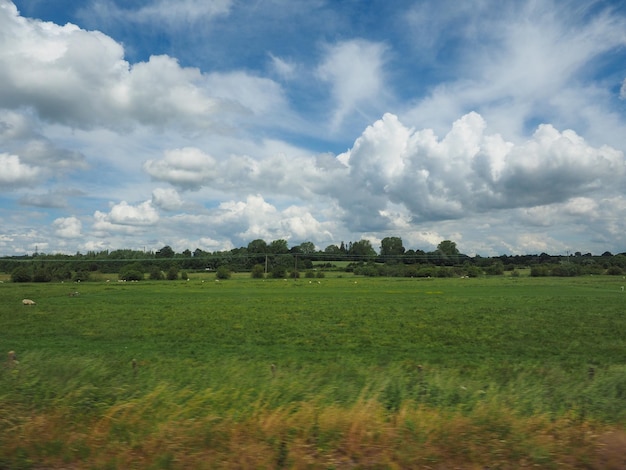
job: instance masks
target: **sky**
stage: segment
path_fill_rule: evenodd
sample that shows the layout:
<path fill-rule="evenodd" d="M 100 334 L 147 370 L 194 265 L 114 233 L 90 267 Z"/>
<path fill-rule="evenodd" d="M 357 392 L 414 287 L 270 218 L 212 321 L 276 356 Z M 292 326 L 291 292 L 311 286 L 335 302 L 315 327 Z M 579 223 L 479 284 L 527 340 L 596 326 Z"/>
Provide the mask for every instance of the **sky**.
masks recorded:
<path fill-rule="evenodd" d="M 626 6 L 623 1 L 489 0 L 201 0 L 0 0 L 0 255 L 86 252 L 118 249 L 157 250 L 167 245 L 178 251 L 199 249 L 211 252 L 247 246 L 250 241 L 286 239 L 290 247 L 310 240 L 321 250 L 332 244 L 367 239 L 377 251 L 384 237 L 401 237 L 405 248 L 432 251 L 443 240 L 452 240 L 465 255 L 601 253 L 626 253 Z"/>

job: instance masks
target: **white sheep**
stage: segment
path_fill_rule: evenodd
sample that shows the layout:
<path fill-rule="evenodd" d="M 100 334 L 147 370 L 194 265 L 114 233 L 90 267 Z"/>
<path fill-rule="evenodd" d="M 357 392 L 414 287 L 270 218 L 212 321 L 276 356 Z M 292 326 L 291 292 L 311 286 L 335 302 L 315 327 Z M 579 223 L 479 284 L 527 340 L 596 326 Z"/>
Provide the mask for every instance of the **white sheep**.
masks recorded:
<path fill-rule="evenodd" d="M 29 305 L 27 306 L 36 305 L 36 302 L 30 299 L 23 299 L 22 301 L 23 305 Z"/>
<path fill-rule="evenodd" d="M 9 351 L 8 354 L 8 358 L 7 363 L 8 367 L 12 368 L 18 364 L 19 364 L 16 353 L 13 351 Z"/>

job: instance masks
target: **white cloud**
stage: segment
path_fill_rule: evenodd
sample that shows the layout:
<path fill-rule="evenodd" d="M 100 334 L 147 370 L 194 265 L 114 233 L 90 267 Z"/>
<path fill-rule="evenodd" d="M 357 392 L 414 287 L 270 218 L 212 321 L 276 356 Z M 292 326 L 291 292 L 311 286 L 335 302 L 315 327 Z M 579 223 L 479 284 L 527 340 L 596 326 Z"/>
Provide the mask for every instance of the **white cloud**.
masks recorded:
<path fill-rule="evenodd" d="M 230 126 L 227 121 L 234 115 L 249 113 L 259 115 L 285 106 L 281 88 L 271 80 L 241 72 L 202 74 L 198 68 L 180 66 L 177 60 L 166 55 L 152 55 L 148 61 L 129 64 L 125 59 L 123 46 L 101 32 L 84 30 L 72 24 L 61 26 L 51 23 L 20 17 L 13 4 L 4 2 L 0 12 L 0 27 L 4 33 L 0 39 L 0 101 L 7 108 L 31 107 L 46 120 L 85 129 L 101 126 L 113 129 L 127 129 L 137 123 L 161 127 L 166 125 L 188 129 L 211 129 L 221 132 Z M 201 2 L 187 2 L 188 11 L 193 11 L 192 6 L 201 6 Z"/>
<path fill-rule="evenodd" d="M 187 147 L 185 148 L 166 151 L 163 159 L 157 161 L 153 160 L 149 160 L 144 163 L 144 170 L 154 179 L 167 182 L 184 189 L 196 189 L 213 181 L 218 175 L 216 160 L 199 149 Z"/>
<path fill-rule="evenodd" d="M 403 205 L 410 210 L 414 220 L 432 220 L 465 217 L 468 213 L 483 212 L 493 209 L 528 207 L 562 202 L 606 189 L 617 188 L 626 171 L 626 162 L 622 152 L 606 146 L 595 148 L 587 144 L 584 139 L 571 130 L 560 132 L 549 125 L 540 125 L 530 140 L 518 145 L 507 142 L 498 134 L 485 134 L 486 123 L 479 114 L 471 113 L 456 121 L 446 136 L 439 141 L 429 129 L 417 131 L 404 127 L 394 115 L 388 115 L 367 129 L 343 158 L 350 168 L 350 191 L 336 193 L 339 202 L 346 210 L 358 201 L 361 213 L 368 211 L 373 216 L 381 216 L 389 201 Z"/>
<path fill-rule="evenodd" d="M 66 191 L 48 191 L 47 193 L 25 194 L 19 199 L 19 203 L 22 205 L 38 207 L 53 208 L 62 208 L 67 207 L 67 197 L 71 195 L 82 195 L 78 192 Z"/>
<path fill-rule="evenodd" d="M 153 26 L 157 25 L 169 29 L 176 29 L 183 28 L 192 24 L 209 21 L 216 17 L 227 14 L 230 10 L 233 0 L 159 0 L 150 2 L 136 9 L 128 8 L 119 8 L 116 3 L 108 0 L 93 1 L 78 14 L 85 19 L 94 14 L 102 20 L 110 23 L 123 21 Z"/>
<path fill-rule="evenodd" d="M 386 49 L 385 45 L 364 40 L 350 40 L 327 47 L 325 59 L 318 67 L 316 73 L 320 79 L 330 84 L 333 100 L 336 104 L 332 119 L 332 128 L 337 129 L 350 114 L 356 111 L 364 111 L 360 108 L 370 109 L 371 105 L 380 99 L 380 94 L 384 92 L 384 56 Z"/>
<path fill-rule="evenodd" d="M 281 78 L 285 80 L 289 80 L 295 77 L 297 67 L 294 63 L 276 56 L 270 53 L 269 52 L 269 56 L 271 60 L 271 66 L 274 72 Z"/>
<path fill-rule="evenodd" d="M 60 218 L 56 219 L 53 223 L 55 235 L 62 238 L 76 238 L 81 236 L 82 224 L 80 220 L 75 217 L 68 217 L 66 218 Z"/>
<path fill-rule="evenodd" d="M 0 190 L 5 190 L 17 187 L 30 186 L 36 185 L 42 173 L 40 169 L 21 162 L 20 158 L 16 155 L 12 155 L 5 153 L 0 153 L 0 167 L 3 171 L 0 171 Z"/>
<path fill-rule="evenodd" d="M 239 112 L 251 113 L 256 116 L 266 119 L 271 112 L 282 112 L 287 107 L 282 88 L 275 82 L 267 78 L 255 76 L 243 71 L 235 71 L 226 73 L 212 73 L 205 76 L 206 87 L 212 95 L 223 101 L 223 107 L 231 106 Z"/>
<path fill-rule="evenodd" d="M 61 147 L 53 140 L 40 133 L 40 124 L 27 112 L 20 113 L 11 111 L 0 110 L 0 146 L 4 151 L 0 156 L 0 188 L 21 194 L 19 200 L 21 204 L 45 207 L 63 207 L 65 203 L 65 196 L 69 195 L 67 188 L 57 191 L 47 188 L 47 195 L 42 197 L 24 193 L 23 187 L 38 187 L 44 189 L 49 185 L 70 175 L 82 172 L 89 168 L 84 154 L 79 151 Z M 41 190 L 37 193 L 42 194 Z"/>
<path fill-rule="evenodd" d="M 497 4 L 492 0 L 460 3 L 453 0 L 419 2 L 406 13 L 394 4 L 357 11 L 357 3 L 270 1 L 262 7 L 224 0 L 89 1 L 79 15 L 59 5 L 54 15 L 81 23 L 62 26 L 35 19 L 43 2 L 20 2 L 28 15 L 21 16 L 9 0 L 0 0 L 0 192 L 0 236 L 10 237 L 14 246 L 75 251 L 70 244 L 86 249 L 162 247 L 221 249 L 245 245 L 253 238 L 309 239 L 319 246 L 366 237 L 378 243 L 385 235 L 403 236 L 406 247 L 432 249 L 444 238 L 455 240 L 468 253 L 484 253 L 573 250 L 622 251 L 626 243 L 624 183 L 626 139 L 623 101 L 626 97 L 626 81 L 619 66 L 624 53 L 626 18 L 620 10 L 566 8 L 551 0 Z M 55 233 L 65 234 L 82 233 L 80 238 L 63 238 Z"/>
<path fill-rule="evenodd" d="M 316 220 L 306 209 L 300 206 L 291 206 L 282 212 L 280 222 L 281 227 L 286 235 L 285 238 L 299 240 L 308 240 L 314 233 L 317 240 L 324 239 L 331 241 L 333 236 L 329 229 L 329 225 Z"/>
<path fill-rule="evenodd" d="M 159 217 L 158 213 L 152 205 L 151 201 L 146 201 L 136 206 L 129 205 L 126 201 L 122 201 L 122 202 L 113 206 L 109 214 L 109 219 L 113 224 L 126 225 L 141 225 L 139 226 L 153 225 L 158 221 Z"/>
<path fill-rule="evenodd" d="M 274 142 L 266 141 L 258 149 L 261 155 L 255 158 L 245 155 L 234 155 L 218 160 L 200 149 L 190 147 L 165 151 L 164 158 L 157 160 L 147 160 L 142 167 L 154 180 L 167 182 L 182 190 L 195 190 L 205 187 L 236 193 L 246 193 L 252 188 L 272 195 L 289 196 L 305 199 L 320 196 L 328 185 L 333 183 L 333 176 L 338 172 L 345 172 L 346 168 L 329 155 L 297 155 L 301 150 L 285 145 L 278 145 Z"/>
<path fill-rule="evenodd" d="M 305 206 L 291 206 L 282 211 L 278 209 L 259 195 L 250 195 L 241 201 L 230 201 L 221 203 L 217 209 L 211 213 L 210 219 L 215 230 L 222 235 L 229 233 L 245 244 L 254 239 L 264 239 L 270 241 L 276 239 L 297 240 L 302 241 L 311 240 L 318 245 L 328 244 L 332 241 L 331 230 L 331 224 L 319 221 Z"/>
<path fill-rule="evenodd" d="M 145 231 L 148 228 L 156 225 L 160 218 L 158 212 L 149 200 L 135 206 L 128 204 L 125 200 L 112 206 L 108 214 L 95 210 L 94 217 L 93 229 L 96 236 L 105 236 L 110 234 L 119 233 L 133 234 Z"/>
<path fill-rule="evenodd" d="M 472 110 L 480 112 L 490 123 L 490 127 L 514 140 L 523 138 L 529 125 L 535 123 L 537 119 L 564 127 L 572 127 L 581 132 L 592 132 L 604 137 L 604 142 L 611 142 L 611 130 L 602 131 L 605 120 L 587 119 L 585 108 L 595 108 L 601 101 L 604 113 L 611 109 L 614 98 L 608 91 L 599 91 L 597 82 L 590 82 L 589 71 L 595 68 L 594 62 L 602 60 L 606 54 L 624 47 L 626 40 L 623 32 L 626 28 L 626 21 L 623 15 L 615 15 L 609 10 L 585 18 L 585 9 L 555 7 L 552 1 L 538 2 L 529 1 L 508 4 L 494 14 L 492 2 L 481 2 L 469 8 L 440 8 L 438 13 L 421 7 L 408 16 L 412 33 L 428 35 L 431 30 L 451 35 L 446 41 L 440 40 L 431 43 L 434 58 L 451 42 L 457 41 L 463 45 L 446 64 L 446 79 L 431 88 L 428 94 L 415 100 L 409 111 L 402 115 L 404 121 L 420 127 L 429 126 L 440 132 L 453 119 Z"/>
<path fill-rule="evenodd" d="M 153 205 L 162 209 L 170 211 L 174 211 L 181 208 L 183 204 L 183 201 L 178 193 L 175 189 L 171 188 L 155 188 L 152 193 L 152 201 Z"/>

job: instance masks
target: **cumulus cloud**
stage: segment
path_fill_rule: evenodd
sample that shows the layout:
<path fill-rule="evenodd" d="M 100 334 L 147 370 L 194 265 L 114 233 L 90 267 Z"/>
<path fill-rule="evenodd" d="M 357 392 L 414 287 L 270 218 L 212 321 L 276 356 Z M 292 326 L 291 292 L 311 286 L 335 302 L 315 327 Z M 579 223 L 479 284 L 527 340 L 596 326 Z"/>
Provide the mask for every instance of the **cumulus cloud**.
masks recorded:
<path fill-rule="evenodd" d="M 186 147 L 186 148 L 165 151 L 164 159 L 158 160 L 149 160 L 144 163 L 143 168 L 154 179 L 168 182 L 184 189 L 197 189 L 202 186 L 209 183 L 217 177 L 217 163 L 214 158 L 199 149 Z"/>
<path fill-rule="evenodd" d="M 19 199 L 19 203 L 22 205 L 46 208 L 63 208 L 68 206 L 67 198 L 71 196 L 74 197 L 79 197 L 85 195 L 80 190 L 65 189 L 63 190 L 59 190 L 49 191 L 45 193 L 25 194 Z"/>
<path fill-rule="evenodd" d="M 332 240 L 329 224 L 318 220 L 304 207 L 290 207 L 281 211 L 272 204 L 268 202 L 260 195 L 248 195 L 245 200 L 238 201 L 234 200 L 221 203 L 218 208 L 211 213 L 212 224 L 217 227 L 221 234 L 229 232 L 238 240 L 246 244 L 251 240 L 258 239 L 272 240 L 277 239 L 297 240 L 301 237 L 321 243 Z"/>
<path fill-rule="evenodd" d="M 159 217 L 158 213 L 151 203 L 151 201 L 146 201 L 136 206 L 129 205 L 126 201 L 122 201 L 122 202 L 113 206 L 109 214 L 109 219 L 113 224 L 126 225 L 141 225 L 139 226 L 153 225 L 158 221 Z"/>
<path fill-rule="evenodd" d="M 383 44 L 363 40 L 350 40 L 327 47 L 325 58 L 316 70 L 317 76 L 322 80 L 330 84 L 333 101 L 337 104 L 332 119 L 332 127 L 336 129 L 348 115 L 371 103 L 376 101 L 379 95 L 383 93 L 384 79 L 384 55 L 386 48 Z"/>
<path fill-rule="evenodd" d="M 68 217 L 66 218 L 59 218 L 54 220 L 53 224 L 55 235 L 62 238 L 76 238 L 81 236 L 82 224 L 80 220 L 75 217 Z"/>
<path fill-rule="evenodd" d="M 333 240 L 333 236 L 329 228 L 329 224 L 318 221 L 311 213 L 299 206 L 291 206 L 282 212 L 280 224 L 285 234 L 289 234 L 288 238 L 293 238 L 297 240 L 306 240 L 310 238 L 314 233 L 317 240 L 323 239 Z"/>
<path fill-rule="evenodd" d="M 5 145 L 11 142 L 19 142 L 33 138 L 34 134 L 33 130 L 32 121 L 23 113 L 12 111 L 0 110 L 0 141 Z"/>
<path fill-rule="evenodd" d="M 0 153 L 0 167 L 2 170 L 0 173 L 0 190 L 6 190 L 18 187 L 35 185 L 38 181 L 38 179 L 42 173 L 40 169 L 31 166 L 21 162 L 20 157 L 16 155 L 12 155 L 5 153 Z"/>
<path fill-rule="evenodd" d="M 350 168 L 350 191 L 336 191 L 335 196 L 346 210 L 358 201 L 360 213 L 380 217 L 390 201 L 402 205 L 410 211 L 413 221 L 423 221 L 461 218 L 469 213 L 484 212 L 491 209 L 508 209 L 558 203 L 617 186 L 625 174 L 626 164 L 623 153 L 607 146 L 595 148 L 587 144 L 584 139 L 571 130 L 561 132 L 549 125 L 540 125 L 530 140 L 518 145 L 505 141 L 499 134 L 486 134 L 486 122 L 475 112 L 458 119 L 444 138 L 439 140 L 430 129 L 417 131 L 407 128 L 393 115 L 388 114 L 367 129 L 348 152 L 339 158 Z"/>
<path fill-rule="evenodd" d="M 354 231 L 407 230 L 413 223 L 462 218 L 471 213 L 540 206 L 586 197 L 618 186 L 626 171 L 626 162 L 622 152 L 608 146 L 593 147 L 572 130 L 559 131 L 549 124 L 540 125 L 527 141 L 517 144 L 506 140 L 500 135 L 487 132 L 487 122 L 477 113 L 470 113 L 457 120 L 443 138 L 438 138 L 432 129 L 417 130 L 404 126 L 395 115 L 387 114 L 366 129 L 349 150 L 335 158 L 327 155 L 305 155 L 297 157 L 277 154 L 258 160 L 245 156 L 233 156 L 219 161 L 196 148 L 185 148 L 167 152 L 162 160 L 148 160 L 143 169 L 154 178 L 182 189 L 213 188 L 239 194 L 252 188 L 263 189 L 265 194 L 296 197 L 301 200 L 335 202 L 332 217 L 338 217 Z M 245 207 L 254 206 L 254 198 Z M 254 209 L 263 213 L 263 205 Z"/>
<path fill-rule="evenodd" d="M 273 195 L 295 195 L 303 199 L 320 196 L 328 185 L 333 183 L 333 175 L 338 171 L 345 171 L 345 167 L 329 155 L 289 155 L 279 151 L 263 158 L 255 158 L 245 155 L 232 155 L 227 158 L 218 159 L 195 147 L 167 150 L 161 160 L 147 160 L 142 167 L 154 180 L 166 182 L 182 190 L 195 190 L 205 187 L 239 193 L 254 188 Z"/>
<path fill-rule="evenodd" d="M 88 168 L 85 156 L 82 152 L 61 147 L 40 133 L 36 121 L 27 113 L 22 113 L 0 110 L 0 147 L 6 151 L 2 154 L 0 166 L 0 180 L 4 189 L 12 188 L 15 192 L 24 186 L 45 185 L 55 178 L 82 171 Z M 61 198 L 56 197 L 53 201 L 33 204 L 48 207 L 61 207 Z M 37 197 L 22 196 L 21 202 L 30 199 L 34 201 Z M 9 184 L 10 180 L 15 180 L 15 184 Z"/>
<path fill-rule="evenodd" d="M 626 99 L 626 79 L 625 79 L 622 84 L 620 91 L 620 96 L 622 99 Z"/>
<path fill-rule="evenodd" d="M 125 200 L 112 206 L 108 214 L 100 211 L 95 211 L 93 227 L 95 233 L 100 236 L 118 232 L 130 234 L 137 233 L 143 231 L 147 228 L 156 225 L 160 218 L 158 212 L 151 201 L 146 201 L 135 206 L 128 204 Z"/>
<path fill-rule="evenodd" d="M 151 56 L 147 61 L 130 64 L 125 60 L 123 46 L 99 31 L 86 31 L 72 24 L 60 25 L 21 17 L 12 3 L 3 0 L 0 9 L 0 27 L 4 33 L 0 38 L 0 102 L 11 108 L 32 107 L 44 119 L 78 128 L 88 129 L 99 126 L 115 129 L 129 128 L 137 123 L 161 127 L 166 125 L 221 130 L 230 116 L 244 113 L 259 114 L 285 105 L 280 87 L 271 80 L 250 75 L 244 72 L 213 73 L 205 76 L 198 68 L 180 66 L 177 60 L 166 55 Z M 192 5 L 200 7 L 201 2 L 186 2 L 189 11 L 193 11 Z"/>
<path fill-rule="evenodd" d="M 171 188 L 156 188 L 152 194 L 152 203 L 153 205 L 162 209 L 170 211 L 174 211 L 181 208 L 183 204 L 183 200 L 175 189 Z"/>

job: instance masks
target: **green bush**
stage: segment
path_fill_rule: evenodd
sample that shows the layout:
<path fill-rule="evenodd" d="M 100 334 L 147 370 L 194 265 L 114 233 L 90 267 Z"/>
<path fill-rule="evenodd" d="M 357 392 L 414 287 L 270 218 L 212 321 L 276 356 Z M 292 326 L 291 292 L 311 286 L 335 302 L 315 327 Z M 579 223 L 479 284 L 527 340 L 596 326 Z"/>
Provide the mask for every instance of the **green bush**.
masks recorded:
<path fill-rule="evenodd" d="M 173 265 L 168 269 L 166 276 L 167 280 L 177 280 L 178 278 L 178 269 L 177 267 Z"/>
<path fill-rule="evenodd" d="M 531 267 L 530 276 L 533 277 L 542 277 L 549 276 L 550 274 L 550 270 L 548 266 L 542 265 L 538 265 Z"/>
<path fill-rule="evenodd" d="M 618 266 L 614 266 L 616 265 L 612 266 L 611 266 L 607 269 L 606 274 L 611 275 L 623 275 L 623 269 Z"/>
<path fill-rule="evenodd" d="M 11 278 L 12 282 L 32 282 L 32 277 L 31 270 L 25 267 L 17 267 L 11 274 Z"/>
<path fill-rule="evenodd" d="M 90 273 L 87 271 L 77 271 L 74 275 L 72 279 L 76 282 L 82 282 L 89 281 L 90 279 Z"/>
<path fill-rule="evenodd" d="M 257 265 L 254 265 L 251 271 L 251 277 L 256 279 L 260 279 L 264 277 L 264 269 L 263 265 L 259 264 L 255 264 Z"/>
<path fill-rule="evenodd" d="M 272 278 L 278 279 L 287 277 L 286 276 L 286 268 L 283 266 L 276 266 L 272 269 L 271 274 Z"/>
<path fill-rule="evenodd" d="M 161 270 L 158 266 L 152 266 L 150 270 L 149 276 L 150 280 L 163 280 L 164 276 Z"/>
<path fill-rule="evenodd" d="M 49 282 L 52 280 L 52 276 L 51 272 L 47 269 L 42 267 L 43 268 L 38 268 L 34 270 L 33 277 L 33 281 L 36 282 Z"/>
<path fill-rule="evenodd" d="M 223 265 L 219 267 L 218 268 L 216 272 L 216 278 L 222 280 L 226 280 L 231 278 L 231 272 L 230 270 L 227 266 Z"/>

